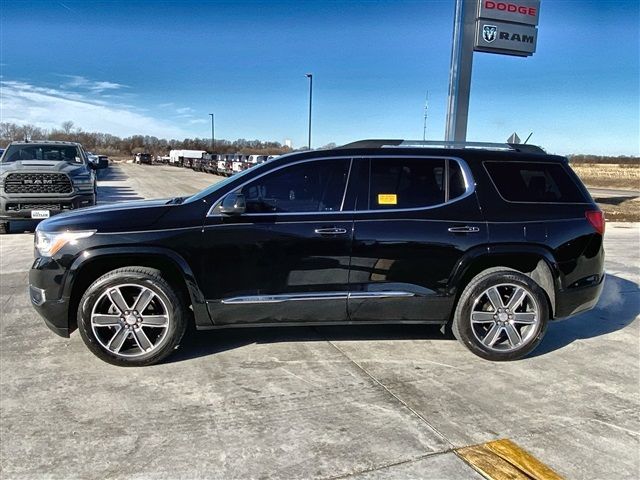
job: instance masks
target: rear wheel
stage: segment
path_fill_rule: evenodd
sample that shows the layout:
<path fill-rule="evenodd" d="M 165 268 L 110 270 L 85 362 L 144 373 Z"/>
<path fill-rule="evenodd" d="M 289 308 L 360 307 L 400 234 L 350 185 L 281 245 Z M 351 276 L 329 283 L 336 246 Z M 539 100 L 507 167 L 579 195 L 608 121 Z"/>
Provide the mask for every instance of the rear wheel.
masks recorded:
<path fill-rule="evenodd" d="M 497 361 L 519 359 L 533 351 L 540 342 L 546 330 L 549 316 L 549 309 L 545 293 L 532 279 L 519 272 L 507 270 L 501 270 L 482 273 L 474 278 L 467 286 L 460 297 L 455 313 L 452 327 L 455 337 L 475 354 L 485 359 Z"/>
<path fill-rule="evenodd" d="M 0 222 L 0 234 L 5 234 L 10 232 L 10 226 L 9 222 Z"/>
<path fill-rule="evenodd" d="M 178 347 L 186 328 L 188 312 L 181 298 L 166 281 L 158 270 L 142 267 L 128 267 L 115 270 L 104 275 L 95 281 L 87 290 L 81 299 L 78 311 L 78 327 L 82 338 L 87 346 L 96 356 L 109 363 L 122 366 L 142 366 L 158 363 L 170 354 Z"/>

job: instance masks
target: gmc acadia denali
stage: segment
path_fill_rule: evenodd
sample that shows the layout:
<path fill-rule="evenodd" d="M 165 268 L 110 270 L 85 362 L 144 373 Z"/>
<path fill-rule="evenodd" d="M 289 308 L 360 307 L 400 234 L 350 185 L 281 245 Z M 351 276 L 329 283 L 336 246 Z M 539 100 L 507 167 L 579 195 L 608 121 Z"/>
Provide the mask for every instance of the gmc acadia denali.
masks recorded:
<path fill-rule="evenodd" d="M 470 351 L 490 361 L 523 358 L 540 343 L 549 321 L 570 316 L 594 307 L 604 285 L 603 215 L 564 158 L 545 154 L 541 148 L 529 145 L 465 144 L 369 140 L 334 149 L 285 155 L 256 166 L 189 197 L 121 203 L 65 213 L 42 222 L 35 233 L 35 261 L 29 275 L 31 301 L 52 331 L 67 337 L 76 327 L 89 349 L 101 359 L 117 365 L 148 365 L 160 361 L 178 347 L 189 321 L 199 329 L 257 326 L 401 323 L 405 324 L 430 323 L 449 328 Z"/>
<path fill-rule="evenodd" d="M 48 141 L 11 142 L 0 158 L 0 233 L 9 233 L 10 220 L 44 219 L 64 211 L 95 205 L 96 201 L 96 176 L 94 170 L 100 167 L 96 164 L 89 162 L 80 144 L 70 142 Z"/>

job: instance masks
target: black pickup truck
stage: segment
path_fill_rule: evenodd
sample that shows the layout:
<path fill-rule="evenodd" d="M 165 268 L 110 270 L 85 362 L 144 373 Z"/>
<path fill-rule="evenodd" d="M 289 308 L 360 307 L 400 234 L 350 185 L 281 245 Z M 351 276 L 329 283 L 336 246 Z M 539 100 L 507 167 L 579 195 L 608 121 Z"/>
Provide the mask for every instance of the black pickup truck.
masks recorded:
<path fill-rule="evenodd" d="M 103 166 L 99 163 L 90 162 L 80 144 L 71 142 L 47 141 L 31 141 L 27 142 L 11 142 L 0 158 L 0 233 L 9 233 L 10 220 L 42 220 L 61 212 L 96 204 L 96 179 L 95 170 Z"/>

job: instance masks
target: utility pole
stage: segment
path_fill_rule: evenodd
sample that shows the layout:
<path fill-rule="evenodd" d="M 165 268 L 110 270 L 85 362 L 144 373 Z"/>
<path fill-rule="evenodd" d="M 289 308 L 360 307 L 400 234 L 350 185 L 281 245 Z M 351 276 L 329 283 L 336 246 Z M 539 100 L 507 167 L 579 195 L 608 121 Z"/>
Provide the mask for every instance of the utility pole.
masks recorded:
<path fill-rule="evenodd" d="M 215 151 L 215 141 L 214 118 L 214 114 L 212 113 L 208 114 L 211 116 L 211 145 L 212 153 L 216 152 Z"/>
<path fill-rule="evenodd" d="M 313 73 L 308 73 L 304 75 L 309 79 L 309 98 L 308 121 L 308 149 L 311 150 L 311 143 L 312 121 L 312 95 L 313 77 Z"/>
<path fill-rule="evenodd" d="M 429 93 L 427 90 L 426 97 L 424 110 L 424 114 L 423 135 L 423 141 L 426 141 L 427 124 L 428 114 L 428 109 Z"/>

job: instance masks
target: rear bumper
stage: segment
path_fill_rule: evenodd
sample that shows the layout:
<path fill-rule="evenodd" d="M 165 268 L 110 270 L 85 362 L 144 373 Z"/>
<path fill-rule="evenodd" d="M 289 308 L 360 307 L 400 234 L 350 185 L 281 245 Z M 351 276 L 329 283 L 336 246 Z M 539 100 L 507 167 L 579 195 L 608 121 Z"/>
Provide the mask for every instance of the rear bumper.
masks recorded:
<path fill-rule="evenodd" d="M 44 196 L 34 197 L 25 197 L 21 196 L 11 197 L 0 196 L 0 220 L 31 220 L 31 214 L 32 210 L 48 210 L 51 216 L 67 211 L 89 206 L 95 205 L 95 195 L 92 193 L 84 193 L 71 196 L 61 197 L 48 197 Z"/>
<path fill-rule="evenodd" d="M 590 286 L 568 289 L 561 291 L 556 294 L 556 306 L 554 318 L 559 319 L 566 318 L 592 309 L 597 303 L 602 292 L 604 285 L 606 275 L 602 273 L 599 283 Z"/>

